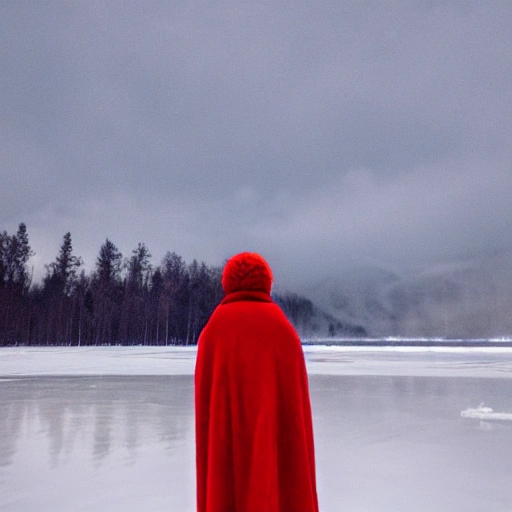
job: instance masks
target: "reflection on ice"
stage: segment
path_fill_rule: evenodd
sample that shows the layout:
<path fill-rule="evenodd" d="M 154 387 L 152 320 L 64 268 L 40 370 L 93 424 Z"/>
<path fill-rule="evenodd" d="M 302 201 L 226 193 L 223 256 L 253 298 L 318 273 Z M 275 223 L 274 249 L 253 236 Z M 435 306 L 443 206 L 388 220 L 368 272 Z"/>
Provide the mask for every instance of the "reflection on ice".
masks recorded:
<path fill-rule="evenodd" d="M 13 379 L 1 384 L 0 415 L 0 511 L 26 511 L 93 510 L 97 511 L 124 510 L 139 510 L 144 502 L 144 510 L 189 510 L 189 499 L 194 493 L 193 481 L 194 461 L 193 443 L 192 384 L 190 377 L 178 376 L 134 377 L 58 377 Z"/>
<path fill-rule="evenodd" d="M 77 378 L 15 379 L 3 385 L 2 390 L 5 397 L 11 393 L 12 399 L 3 405 L 2 421 L 6 422 L 4 431 L 10 435 L 3 435 L 0 439 L 10 446 L 1 446 L 0 455 L 9 457 L 0 459 L 0 465 L 8 465 L 17 442 L 22 435 L 32 433 L 47 439 L 51 466 L 55 467 L 62 463 L 75 451 L 90 448 L 90 459 L 99 464 L 115 450 L 119 450 L 128 461 L 136 458 L 137 451 L 148 442 L 158 442 L 163 450 L 170 453 L 184 439 L 186 430 L 189 426 L 191 392 L 189 378 L 175 376 L 155 378 L 150 381 L 142 377 L 96 378 Z M 168 389 L 173 386 L 179 387 L 181 392 L 172 394 Z"/>

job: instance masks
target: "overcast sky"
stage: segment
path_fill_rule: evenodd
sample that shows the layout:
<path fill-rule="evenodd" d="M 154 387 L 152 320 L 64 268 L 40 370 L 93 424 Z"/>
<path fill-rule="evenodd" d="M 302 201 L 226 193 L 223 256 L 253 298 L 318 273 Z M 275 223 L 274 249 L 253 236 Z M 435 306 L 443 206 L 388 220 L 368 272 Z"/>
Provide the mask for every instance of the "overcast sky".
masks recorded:
<path fill-rule="evenodd" d="M 56 256 L 64 234 L 70 230 L 76 252 L 92 270 L 99 248 L 108 236 L 127 257 L 140 241 L 146 243 L 157 265 L 167 250 L 178 252 L 188 263 L 194 258 L 219 265 L 231 254 L 244 250 L 259 251 L 268 259 L 282 285 L 295 286 L 304 279 L 319 279 L 354 264 L 394 266 L 429 265 L 512 248 L 512 5 L 511 1 L 278 1 L 105 1 L 0 0 L 0 229 L 14 234 L 20 221 L 27 224 L 36 275 Z"/>

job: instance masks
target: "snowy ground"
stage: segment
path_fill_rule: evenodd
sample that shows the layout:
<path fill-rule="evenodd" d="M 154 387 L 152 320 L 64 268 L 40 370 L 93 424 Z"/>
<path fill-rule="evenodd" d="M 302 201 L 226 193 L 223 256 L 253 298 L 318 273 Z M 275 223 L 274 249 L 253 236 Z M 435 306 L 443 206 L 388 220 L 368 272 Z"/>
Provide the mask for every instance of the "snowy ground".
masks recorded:
<path fill-rule="evenodd" d="M 483 512 L 512 512 L 512 349 L 369 347 L 305 347 L 313 406 L 319 495 L 321 512 Z M 99 348 L 0 348 L 0 512 L 60 512 L 163 511 L 186 512 L 195 510 L 193 399 L 194 348 L 107 347 Z"/>

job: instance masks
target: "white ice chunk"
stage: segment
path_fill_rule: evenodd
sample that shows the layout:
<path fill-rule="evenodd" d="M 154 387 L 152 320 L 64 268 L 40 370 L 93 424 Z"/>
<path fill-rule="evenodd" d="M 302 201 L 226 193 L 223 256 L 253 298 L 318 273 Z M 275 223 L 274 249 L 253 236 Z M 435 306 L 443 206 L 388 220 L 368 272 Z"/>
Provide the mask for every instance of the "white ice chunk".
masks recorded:
<path fill-rule="evenodd" d="M 492 408 L 486 406 L 482 403 L 478 408 L 468 408 L 462 411 L 461 414 L 462 417 L 467 418 L 485 420 L 491 420 L 512 421 L 512 413 L 500 412 L 494 412 Z"/>

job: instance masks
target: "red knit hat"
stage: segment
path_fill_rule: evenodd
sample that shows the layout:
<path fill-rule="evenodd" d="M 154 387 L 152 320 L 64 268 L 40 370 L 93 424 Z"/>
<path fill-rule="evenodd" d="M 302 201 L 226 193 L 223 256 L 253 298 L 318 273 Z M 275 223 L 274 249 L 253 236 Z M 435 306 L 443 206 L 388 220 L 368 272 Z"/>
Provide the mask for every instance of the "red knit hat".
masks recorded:
<path fill-rule="evenodd" d="M 262 291 L 270 294 L 273 277 L 270 267 L 263 257 L 256 253 L 244 252 L 231 257 L 227 262 L 222 273 L 222 286 L 226 294 L 238 291 Z"/>

